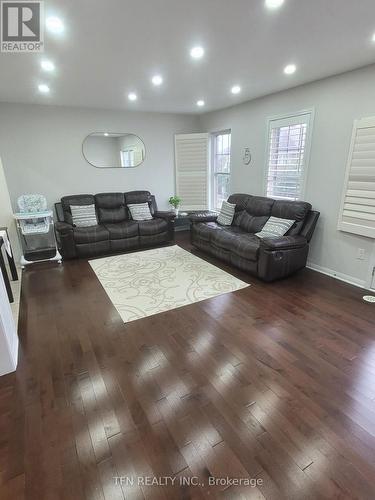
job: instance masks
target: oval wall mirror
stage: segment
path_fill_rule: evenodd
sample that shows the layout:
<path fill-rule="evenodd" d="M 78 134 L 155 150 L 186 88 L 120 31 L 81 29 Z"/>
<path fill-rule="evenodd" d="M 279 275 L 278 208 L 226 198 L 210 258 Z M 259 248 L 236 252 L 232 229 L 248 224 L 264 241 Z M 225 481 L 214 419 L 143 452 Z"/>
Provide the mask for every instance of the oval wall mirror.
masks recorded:
<path fill-rule="evenodd" d="M 84 139 L 82 147 L 83 155 L 87 162 L 98 168 L 131 168 L 139 166 L 145 160 L 145 146 L 142 140 L 136 135 L 129 133 L 96 132 L 90 134 Z"/>

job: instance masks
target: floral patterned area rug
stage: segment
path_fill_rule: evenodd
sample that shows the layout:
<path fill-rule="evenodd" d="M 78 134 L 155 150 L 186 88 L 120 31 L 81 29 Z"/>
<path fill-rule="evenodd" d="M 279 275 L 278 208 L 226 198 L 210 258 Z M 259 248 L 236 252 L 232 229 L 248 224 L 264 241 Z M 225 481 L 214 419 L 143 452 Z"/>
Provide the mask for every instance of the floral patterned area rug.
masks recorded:
<path fill-rule="evenodd" d="M 101 284 L 125 323 L 200 301 L 244 288 L 250 285 L 228 273 L 175 245 L 133 253 L 97 259 L 89 261 Z"/>

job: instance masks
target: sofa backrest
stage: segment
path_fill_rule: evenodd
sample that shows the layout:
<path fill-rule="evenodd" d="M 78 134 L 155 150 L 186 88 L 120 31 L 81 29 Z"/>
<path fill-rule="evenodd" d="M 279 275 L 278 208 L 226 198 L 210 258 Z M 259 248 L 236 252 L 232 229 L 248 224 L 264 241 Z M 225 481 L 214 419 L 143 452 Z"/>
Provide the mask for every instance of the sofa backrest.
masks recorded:
<path fill-rule="evenodd" d="M 295 235 L 300 234 L 308 215 L 311 210 L 311 204 L 301 201 L 275 200 L 270 198 L 237 193 L 232 195 L 228 198 L 228 202 L 236 204 L 235 216 L 233 221 L 233 225 L 237 226 L 250 233 L 260 232 L 270 216 L 287 219 L 291 219 L 296 221 L 286 235 Z"/>
<path fill-rule="evenodd" d="M 300 234 L 306 218 L 308 214 L 312 207 L 310 203 L 300 201 L 276 200 L 273 205 L 271 215 L 275 217 L 287 219 L 294 220 L 296 221 L 286 234 L 292 236 Z"/>
<path fill-rule="evenodd" d="M 233 224 L 250 233 L 255 233 L 261 231 L 261 230 L 271 215 L 272 207 L 275 200 L 269 198 L 244 194 L 233 194 L 228 199 L 228 203 L 236 203 L 236 211 Z"/>
<path fill-rule="evenodd" d="M 157 210 L 157 208 L 155 198 L 149 191 L 130 191 L 132 192 L 127 192 L 123 195 L 125 195 L 125 199 L 126 205 L 131 204 L 148 203 L 149 205 L 151 214 L 154 214 Z"/>
<path fill-rule="evenodd" d="M 63 221 L 71 224 L 73 223 L 70 206 L 73 205 L 86 205 L 95 204 L 98 221 L 100 223 L 117 223 L 131 218 L 127 205 L 148 202 L 152 215 L 157 211 L 157 206 L 155 198 L 149 191 L 132 191 L 124 193 L 117 192 L 111 193 L 99 193 L 95 195 L 88 194 L 72 195 L 65 196 L 61 198 L 61 209 L 63 216 Z M 57 202 L 56 206 L 57 214 L 60 210 Z"/>
<path fill-rule="evenodd" d="M 100 193 L 95 195 L 95 200 L 97 211 L 98 219 L 99 223 L 116 223 L 125 221 L 128 217 L 127 214 L 127 210 L 125 206 L 125 200 L 124 193 Z"/>

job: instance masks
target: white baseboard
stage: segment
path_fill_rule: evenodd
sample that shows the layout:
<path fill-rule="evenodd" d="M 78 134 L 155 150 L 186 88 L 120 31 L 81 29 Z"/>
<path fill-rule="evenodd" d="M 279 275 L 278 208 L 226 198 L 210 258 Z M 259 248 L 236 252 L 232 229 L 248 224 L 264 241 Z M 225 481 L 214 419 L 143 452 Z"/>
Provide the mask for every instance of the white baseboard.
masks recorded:
<path fill-rule="evenodd" d="M 360 288 L 366 289 L 366 283 L 364 280 L 360 280 L 349 275 L 344 274 L 325 267 L 320 266 L 314 263 L 308 262 L 306 267 L 313 270 L 329 276 L 337 279 L 346 283 L 356 286 Z"/>

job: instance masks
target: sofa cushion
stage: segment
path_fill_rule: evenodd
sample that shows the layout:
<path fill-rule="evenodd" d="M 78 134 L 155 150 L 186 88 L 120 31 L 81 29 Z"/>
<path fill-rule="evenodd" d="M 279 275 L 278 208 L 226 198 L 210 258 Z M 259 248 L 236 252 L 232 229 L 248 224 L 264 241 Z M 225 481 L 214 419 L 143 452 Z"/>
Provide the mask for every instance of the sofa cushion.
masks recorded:
<path fill-rule="evenodd" d="M 100 193 L 95 195 L 95 200 L 97 208 L 99 220 L 102 223 L 113 223 L 122 222 L 127 219 L 127 210 L 126 212 L 124 193 Z"/>
<path fill-rule="evenodd" d="M 240 234 L 235 238 L 233 247 L 231 248 L 231 252 L 243 258 L 248 260 L 257 261 L 258 257 L 259 249 L 261 240 L 256 237 L 255 235 L 251 234 Z"/>
<path fill-rule="evenodd" d="M 235 227 L 236 231 L 232 231 L 231 228 L 225 228 L 221 231 L 217 231 L 212 234 L 211 238 L 211 242 L 216 246 L 222 248 L 226 250 L 231 251 L 235 244 L 235 240 L 239 237 L 240 234 L 246 234 L 240 229 Z"/>
<path fill-rule="evenodd" d="M 159 218 L 155 218 L 151 220 L 140 221 L 138 222 L 139 228 L 139 234 L 142 236 L 149 236 L 157 234 L 168 231 L 168 222 L 164 219 Z"/>
<path fill-rule="evenodd" d="M 109 231 L 109 239 L 112 240 L 129 238 L 138 236 L 138 223 L 134 221 L 124 221 L 124 222 L 113 224 L 105 224 L 105 228 Z"/>
<path fill-rule="evenodd" d="M 132 220 L 139 221 L 151 220 L 152 216 L 150 210 L 149 204 L 145 202 L 145 203 L 132 204 L 128 204 L 128 208 L 130 212 Z"/>
<path fill-rule="evenodd" d="M 225 201 L 224 202 L 223 200 L 221 209 L 218 218 L 217 216 L 217 221 L 220 225 L 229 226 L 232 224 L 235 213 L 235 211 L 236 205 Z"/>
<path fill-rule="evenodd" d="M 235 194 L 230 196 L 228 200 L 232 203 L 236 203 L 236 211 L 233 222 L 233 225 L 241 228 L 247 232 L 252 233 L 259 232 L 271 215 L 272 207 L 274 203 L 273 199 L 258 196 L 254 196 L 243 194 Z"/>
<path fill-rule="evenodd" d="M 270 216 L 254 216 L 250 214 L 245 210 L 241 214 L 237 222 L 238 226 L 245 231 L 249 233 L 255 233 L 261 231 L 263 227 L 266 223 Z"/>
<path fill-rule="evenodd" d="M 96 214 L 95 205 L 91 204 L 92 205 L 71 205 L 70 207 L 72 218 L 73 225 L 79 227 L 85 227 L 96 226 L 98 223 Z"/>
<path fill-rule="evenodd" d="M 295 221 L 287 219 L 279 218 L 271 216 L 263 228 L 260 232 L 256 233 L 256 236 L 260 238 L 277 238 L 281 236 L 284 236 L 293 225 Z"/>
<path fill-rule="evenodd" d="M 79 206 L 80 205 L 90 205 L 95 204 L 95 199 L 93 195 L 87 194 L 83 194 L 81 195 L 73 195 L 65 196 L 61 198 L 61 203 L 64 215 L 64 221 L 69 224 L 73 224 L 72 216 L 71 211 L 71 205 Z"/>
<path fill-rule="evenodd" d="M 95 242 L 109 240 L 109 233 L 107 229 L 102 225 L 96 225 L 98 226 L 84 227 L 77 227 L 73 229 L 74 240 L 76 244 L 95 243 Z"/>
<path fill-rule="evenodd" d="M 149 191 L 132 191 L 124 193 L 126 205 L 131 204 L 148 203 L 150 211 L 153 216 L 157 208 L 156 203 L 154 198 Z M 129 219 L 131 216 L 129 211 L 129 213 Z"/>
<path fill-rule="evenodd" d="M 127 192 L 124 194 L 125 198 L 126 204 L 135 204 L 140 203 L 151 202 L 151 195 L 149 191 L 130 191 L 132 192 Z"/>
<path fill-rule="evenodd" d="M 233 217 L 232 227 L 235 226 L 239 227 L 241 219 L 245 211 L 243 210 L 235 212 L 234 219 Z"/>
<path fill-rule="evenodd" d="M 192 229 L 193 232 L 197 237 L 209 242 L 213 234 L 218 231 L 222 231 L 225 227 L 221 226 L 215 222 L 209 222 L 207 223 L 199 223 L 193 224 Z"/>
<path fill-rule="evenodd" d="M 257 260 L 260 244 L 260 240 L 253 235 L 246 232 L 239 228 L 226 228 L 221 231 L 217 231 L 212 235 L 211 242 L 215 246 L 240 256 L 243 258 L 250 260 Z"/>
<path fill-rule="evenodd" d="M 274 199 L 258 196 L 251 196 L 248 200 L 245 209 L 248 214 L 255 216 L 267 216 L 267 217 L 271 216 L 272 209 L 276 200 L 272 200 Z"/>
<path fill-rule="evenodd" d="M 312 208 L 310 204 L 306 202 L 299 201 L 278 200 L 274 202 L 271 215 L 275 217 L 286 219 L 290 219 L 298 222 L 304 219 Z"/>
<path fill-rule="evenodd" d="M 143 247 L 149 247 L 155 245 L 159 245 L 159 244 L 167 242 L 169 240 L 167 232 L 163 232 L 161 233 L 150 235 L 141 235 L 139 239 L 140 241 L 140 245 Z"/>
<path fill-rule="evenodd" d="M 234 194 L 230 195 L 227 201 L 232 204 L 236 204 L 236 212 L 238 212 L 244 210 L 246 206 L 249 201 L 253 196 L 248 194 L 236 193 L 238 194 Z"/>

